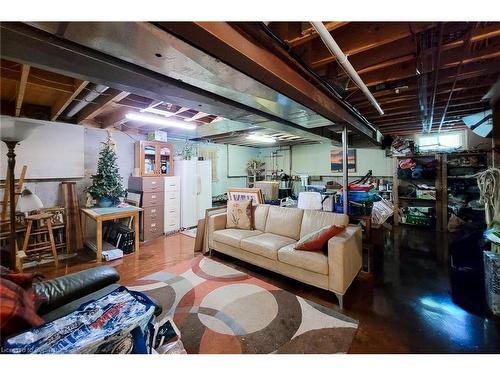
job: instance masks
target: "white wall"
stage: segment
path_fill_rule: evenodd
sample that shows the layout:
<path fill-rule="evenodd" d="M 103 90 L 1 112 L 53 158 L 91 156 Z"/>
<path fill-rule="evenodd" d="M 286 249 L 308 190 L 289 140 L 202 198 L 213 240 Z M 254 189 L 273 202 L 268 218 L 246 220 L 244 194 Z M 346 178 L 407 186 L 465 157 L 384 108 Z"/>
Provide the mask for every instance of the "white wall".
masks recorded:
<path fill-rule="evenodd" d="M 16 160 L 15 175 L 19 177 L 23 164 L 28 166 L 26 178 L 32 179 L 69 178 L 81 178 L 84 174 L 84 127 L 65 123 L 51 123 L 47 122 L 35 128 L 31 134 L 19 144 L 15 147 Z M 0 142 L 0 179 L 6 179 L 7 163 L 7 147 L 4 142 Z"/>
<path fill-rule="evenodd" d="M 342 149 L 328 144 L 316 144 L 312 145 L 302 145 L 292 146 L 291 151 L 286 148 L 269 148 L 261 149 L 261 156 L 266 162 L 266 168 L 269 172 L 278 166 L 278 170 L 283 169 L 285 173 L 295 175 L 325 176 L 340 177 L 343 173 L 332 173 L 330 167 L 330 154 L 331 150 L 340 150 Z M 352 176 L 364 176 L 371 168 L 373 175 L 383 177 L 392 176 L 392 159 L 385 156 L 385 151 L 378 149 L 370 149 L 358 148 L 356 151 L 356 172 L 349 174 Z M 278 149 L 278 157 L 273 159 L 271 154 Z M 290 168 L 290 153 L 291 155 L 291 171 Z"/>
<path fill-rule="evenodd" d="M 330 167 L 330 152 L 333 150 L 341 150 L 341 148 L 335 147 L 328 144 L 319 144 L 315 145 L 301 145 L 292 147 L 292 174 L 320 175 L 325 176 L 342 176 L 342 173 L 332 173 Z M 378 176 L 383 177 L 388 176 L 392 176 L 392 159 L 385 156 L 385 151 L 378 149 L 364 149 L 358 148 L 356 151 L 356 172 L 348 173 L 352 176 L 363 176 L 371 169 L 374 176 Z"/>
<path fill-rule="evenodd" d="M 195 147 L 200 147 L 214 149 L 217 153 L 217 178 L 212 184 L 212 194 L 213 196 L 222 194 L 226 192 L 229 187 L 246 187 L 246 166 L 248 161 L 253 158 L 258 158 L 260 154 L 259 149 L 250 147 L 208 143 L 194 142 Z M 167 141 L 173 145 L 175 154 L 179 153 L 185 144 L 185 140 L 171 138 Z"/>
<path fill-rule="evenodd" d="M 51 207 L 63 204 L 60 185 L 60 182 L 66 180 L 77 182 L 77 187 L 80 204 L 84 205 L 86 196 L 83 189 L 91 184 L 90 176 L 96 172 L 98 156 L 100 150 L 101 142 L 105 141 L 107 137 L 107 132 L 102 129 L 85 128 L 84 131 L 84 145 L 83 149 L 84 169 L 84 177 L 67 179 L 59 178 L 54 178 L 43 180 L 33 180 L 25 183 L 25 187 L 40 197 L 45 207 Z M 134 144 L 137 140 L 146 139 L 141 135 L 131 135 L 120 132 L 113 132 L 112 138 L 116 143 L 119 171 L 123 179 L 123 185 L 126 189 L 128 185 L 128 178 L 132 173 L 134 166 Z M 58 129 L 61 132 L 67 132 L 68 136 L 72 134 L 70 127 Z M 69 161 L 61 157 L 61 159 L 53 161 L 53 163 L 64 163 Z M 28 167 L 28 178 L 29 180 L 30 163 L 29 158 L 25 160 Z M 68 148 L 72 148 L 71 138 L 66 143 Z"/>

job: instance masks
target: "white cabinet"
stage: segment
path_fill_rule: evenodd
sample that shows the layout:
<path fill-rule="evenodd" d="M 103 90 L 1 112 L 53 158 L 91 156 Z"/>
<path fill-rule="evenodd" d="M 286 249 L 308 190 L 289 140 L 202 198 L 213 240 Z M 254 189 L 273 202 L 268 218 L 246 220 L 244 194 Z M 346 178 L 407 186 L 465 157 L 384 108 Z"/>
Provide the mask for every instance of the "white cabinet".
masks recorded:
<path fill-rule="evenodd" d="M 168 176 L 170 177 L 165 177 L 164 186 L 164 232 L 167 233 L 181 229 L 180 228 L 181 219 L 180 206 L 180 176 Z"/>
<path fill-rule="evenodd" d="M 200 219 L 204 218 L 206 209 L 212 207 L 212 188 L 211 161 L 207 160 L 200 161 L 196 160 L 184 160 L 180 161 L 174 161 L 174 171 L 175 175 L 180 177 L 181 181 L 180 198 L 181 204 L 180 208 L 181 214 L 181 228 L 187 228 L 195 227 Z"/>

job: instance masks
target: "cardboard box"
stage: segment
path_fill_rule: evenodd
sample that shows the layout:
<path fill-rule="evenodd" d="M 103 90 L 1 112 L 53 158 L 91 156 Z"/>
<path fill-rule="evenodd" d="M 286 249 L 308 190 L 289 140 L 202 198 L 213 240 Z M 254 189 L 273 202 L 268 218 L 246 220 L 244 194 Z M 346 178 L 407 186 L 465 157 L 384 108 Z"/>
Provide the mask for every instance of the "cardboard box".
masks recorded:
<path fill-rule="evenodd" d="M 160 141 L 167 142 L 167 132 L 159 130 L 157 130 L 153 132 L 149 132 L 147 137 L 148 141 Z"/>

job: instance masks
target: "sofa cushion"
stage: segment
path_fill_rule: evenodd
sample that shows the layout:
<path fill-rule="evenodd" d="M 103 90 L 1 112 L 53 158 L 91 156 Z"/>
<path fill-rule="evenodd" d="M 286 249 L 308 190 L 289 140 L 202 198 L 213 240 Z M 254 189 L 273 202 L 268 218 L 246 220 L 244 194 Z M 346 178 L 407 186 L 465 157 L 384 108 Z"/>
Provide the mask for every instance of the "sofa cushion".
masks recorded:
<path fill-rule="evenodd" d="M 300 237 L 300 233 L 303 210 L 295 208 L 288 208 L 276 206 L 270 206 L 267 218 L 265 232 L 298 240 Z"/>
<path fill-rule="evenodd" d="M 309 234 L 326 226 L 336 225 L 340 227 L 347 226 L 349 222 L 349 219 L 347 215 L 330 212 L 321 211 L 313 210 L 304 210 L 301 226 L 299 239 Z"/>
<path fill-rule="evenodd" d="M 259 235 L 245 238 L 241 240 L 241 248 L 249 252 L 269 258 L 277 261 L 277 253 L 278 249 L 290 244 L 294 244 L 296 241 L 293 239 L 286 237 L 270 233 L 264 233 Z"/>
<path fill-rule="evenodd" d="M 240 248 L 240 244 L 241 240 L 245 238 L 262 234 L 262 232 L 258 230 L 229 229 L 222 230 L 218 230 L 213 232 L 213 240 L 222 243 L 239 248 Z"/>
<path fill-rule="evenodd" d="M 278 260 L 283 263 L 298 267 L 309 271 L 318 273 L 328 275 L 328 257 L 324 253 L 320 252 L 303 251 L 294 249 L 295 244 L 291 244 L 284 247 L 278 250 Z"/>
<path fill-rule="evenodd" d="M 265 230 L 266 223 L 270 205 L 264 204 L 260 204 L 255 206 L 254 207 L 254 228 L 256 229 L 264 232 Z"/>
<path fill-rule="evenodd" d="M 230 200 L 227 203 L 226 224 L 226 228 L 232 228 L 248 230 L 253 230 L 253 217 L 252 200 L 242 200 L 238 201 Z"/>

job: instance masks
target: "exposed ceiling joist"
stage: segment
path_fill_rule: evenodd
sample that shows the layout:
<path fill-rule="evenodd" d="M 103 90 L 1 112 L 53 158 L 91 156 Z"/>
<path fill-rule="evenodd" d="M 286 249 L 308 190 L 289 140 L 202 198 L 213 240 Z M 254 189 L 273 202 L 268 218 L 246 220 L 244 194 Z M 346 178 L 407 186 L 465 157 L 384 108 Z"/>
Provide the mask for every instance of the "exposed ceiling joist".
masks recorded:
<path fill-rule="evenodd" d="M 28 76 L 30 71 L 30 66 L 26 64 L 22 65 L 20 80 L 16 96 L 15 105 L 15 116 L 19 118 L 20 114 L 22 106 L 28 80 Z"/>
<path fill-rule="evenodd" d="M 290 35 L 284 39 L 286 43 L 293 47 L 296 47 L 314 39 L 318 37 L 318 35 L 315 30 L 315 29 L 311 27 L 309 23 L 307 23 L 308 27 L 300 32 L 300 34 Z M 344 26 L 348 24 L 348 22 L 324 22 L 325 26 L 327 30 L 331 32 Z"/>
<path fill-rule="evenodd" d="M 127 92 L 113 89 L 108 89 L 105 93 L 102 94 L 96 99 L 96 103 L 92 103 L 86 106 L 78 115 L 78 123 L 82 123 L 84 121 L 93 119 L 111 107 L 109 106 L 117 105 L 118 102 L 128 96 L 131 93 Z"/>
<path fill-rule="evenodd" d="M 417 76 L 416 67 L 413 61 L 407 64 L 403 64 L 365 74 L 362 77 L 366 85 L 370 87 L 383 83 L 400 80 Z M 469 79 L 495 73 L 500 71 L 500 65 L 495 60 L 498 56 L 495 52 L 495 55 L 488 54 L 466 62 L 466 66 L 462 71 L 459 80 Z M 456 66 L 461 62 L 456 60 L 451 63 L 446 63 L 443 56 L 442 63 L 442 68 L 440 72 L 440 83 L 446 83 L 453 82 L 456 71 Z M 349 90 L 354 90 L 354 87 L 350 87 Z"/>
<path fill-rule="evenodd" d="M 407 22 L 358 22 L 351 23 L 339 30 L 339 32 L 334 34 L 335 39 L 345 55 L 350 56 L 402 39 L 435 26 L 435 24 L 430 22 L 416 22 L 411 24 Z M 314 68 L 316 69 L 335 60 L 335 58 L 319 40 L 314 40 L 311 46 L 312 50 L 310 64 Z"/>
<path fill-rule="evenodd" d="M 54 104 L 52 108 L 52 112 L 51 121 L 56 121 L 57 119 L 62 113 L 72 102 L 85 88 L 89 82 L 80 80 L 75 80 L 75 88 L 72 94 L 66 97 L 62 97 Z"/>

